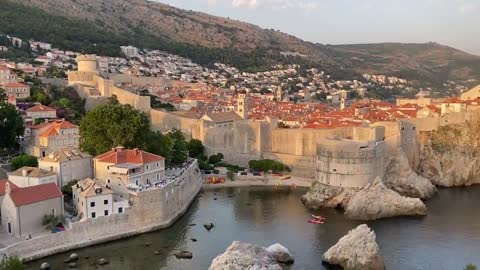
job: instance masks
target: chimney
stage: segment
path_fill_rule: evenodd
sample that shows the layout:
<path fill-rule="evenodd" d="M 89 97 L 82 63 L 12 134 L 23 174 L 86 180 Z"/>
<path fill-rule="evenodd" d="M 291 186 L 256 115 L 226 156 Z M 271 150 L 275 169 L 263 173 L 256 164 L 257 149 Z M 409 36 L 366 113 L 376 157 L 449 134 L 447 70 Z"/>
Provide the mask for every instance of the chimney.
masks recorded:
<path fill-rule="evenodd" d="M 116 152 L 120 152 L 124 150 L 124 147 L 122 146 L 117 146 L 116 148 Z"/>
<path fill-rule="evenodd" d="M 136 155 L 140 154 L 138 153 L 140 152 L 138 148 L 135 148 L 133 149 Z"/>
<path fill-rule="evenodd" d="M 26 175 L 28 174 L 26 169 L 22 169 L 22 176 L 24 177 L 28 176 Z"/>
<path fill-rule="evenodd" d="M 7 194 L 11 194 L 11 187 L 9 182 L 8 180 L 5 184 L 5 193 Z"/>

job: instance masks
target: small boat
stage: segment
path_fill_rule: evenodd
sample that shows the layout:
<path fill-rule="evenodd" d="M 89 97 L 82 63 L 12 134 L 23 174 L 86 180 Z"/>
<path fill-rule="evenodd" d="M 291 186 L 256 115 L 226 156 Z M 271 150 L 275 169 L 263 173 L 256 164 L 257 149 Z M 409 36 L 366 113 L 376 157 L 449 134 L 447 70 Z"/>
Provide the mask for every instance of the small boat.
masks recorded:
<path fill-rule="evenodd" d="M 283 176 L 285 177 L 281 177 L 280 180 L 287 180 L 291 179 L 291 176 Z"/>
<path fill-rule="evenodd" d="M 324 221 L 323 221 L 316 219 L 310 219 L 312 220 L 308 220 L 307 222 L 315 224 L 324 224 Z"/>
<path fill-rule="evenodd" d="M 312 215 L 313 218 L 319 220 L 326 220 L 326 217 Z"/>

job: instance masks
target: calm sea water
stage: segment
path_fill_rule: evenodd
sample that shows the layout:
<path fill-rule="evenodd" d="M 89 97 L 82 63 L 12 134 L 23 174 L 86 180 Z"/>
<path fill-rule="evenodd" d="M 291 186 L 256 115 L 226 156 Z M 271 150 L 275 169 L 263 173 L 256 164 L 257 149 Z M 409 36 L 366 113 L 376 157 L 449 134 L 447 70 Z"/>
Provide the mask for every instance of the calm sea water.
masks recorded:
<path fill-rule="evenodd" d="M 299 189 L 292 191 L 276 191 L 271 188 L 231 188 L 231 189 L 204 191 L 187 213 L 170 228 L 140 236 L 75 251 L 81 257 L 77 269 L 134 270 L 152 269 L 157 270 L 197 270 L 208 269 L 212 259 L 222 252 L 235 240 L 254 243 L 265 246 L 278 242 L 287 247 L 294 255 L 296 261 L 288 270 L 326 269 L 321 263 L 322 254 L 352 228 L 358 226 L 361 222 L 346 220 L 340 211 L 331 209 L 316 211 L 311 211 L 305 208 L 299 200 L 304 191 Z M 480 186 L 467 188 L 444 189 L 427 203 L 429 211 L 427 217 L 411 218 L 398 218 L 369 222 L 369 226 L 374 229 L 382 254 L 385 258 L 387 269 L 404 270 L 414 269 L 435 270 L 462 270 L 467 263 L 475 263 L 480 266 Z M 41 262 L 48 261 L 56 269 L 68 269 L 63 262 L 69 253 L 45 258 L 29 265 L 29 269 L 38 269 Z M 327 224 L 315 225 L 306 222 L 312 214 L 327 216 Z M 188 250 L 193 252 L 193 260 L 178 260 L 172 254 L 180 250 Z M 100 258 L 107 258 L 110 262 L 109 266 L 98 267 L 91 264 Z M 204 229 L 202 224 L 211 221 L 216 226 L 209 232 Z M 161 251 L 161 255 L 154 255 L 155 250 Z M 196 238 L 199 242 L 193 242 L 190 238 Z M 151 242 L 150 246 L 145 246 L 145 242 Z"/>

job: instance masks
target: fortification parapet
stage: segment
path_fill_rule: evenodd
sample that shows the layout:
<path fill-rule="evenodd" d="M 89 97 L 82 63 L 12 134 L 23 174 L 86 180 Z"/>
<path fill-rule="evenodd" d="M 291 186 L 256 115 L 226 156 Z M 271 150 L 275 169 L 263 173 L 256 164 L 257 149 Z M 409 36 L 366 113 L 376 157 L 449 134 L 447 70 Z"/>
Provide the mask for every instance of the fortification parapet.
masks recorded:
<path fill-rule="evenodd" d="M 317 145 L 317 169 L 317 180 L 328 185 L 348 187 L 361 187 L 373 181 L 378 176 L 382 176 L 384 171 L 385 141 L 380 141 L 376 142 L 354 141 L 334 138 L 332 139 L 327 138 L 319 141 Z"/>
<path fill-rule="evenodd" d="M 78 55 L 76 59 L 78 66 L 78 72 L 88 72 L 97 73 L 98 71 L 98 65 L 97 56 L 95 55 Z"/>

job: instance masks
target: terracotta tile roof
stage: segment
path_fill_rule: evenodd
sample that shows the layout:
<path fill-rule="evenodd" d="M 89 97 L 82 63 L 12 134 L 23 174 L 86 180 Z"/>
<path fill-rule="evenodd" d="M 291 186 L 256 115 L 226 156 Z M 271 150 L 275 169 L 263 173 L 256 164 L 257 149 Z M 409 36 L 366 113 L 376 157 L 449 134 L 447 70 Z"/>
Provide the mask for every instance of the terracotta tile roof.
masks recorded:
<path fill-rule="evenodd" d="M 95 181 L 89 178 L 88 178 L 81 181 L 80 180 L 76 186 L 76 189 L 81 189 L 79 194 L 83 197 L 94 197 L 100 195 L 104 195 L 113 194 L 113 191 L 96 183 Z M 100 192 L 96 191 L 100 189 Z"/>
<path fill-rule="evenodd" d="M 26 176 L 31 177 L 36 177 L 34 178 L 49 176 L 56 175 L 56 173 L 55 172 L 51 172 L 41 169 L 37 167 L 30 167 L 24 166 L 10 173 L 9 174 L 9 175 L 18 176 L 23 176 L 23 172 L 25 169 L 26 175 Z"/>
<path fill-rule="evenodd" d="M 12 189 L 10 196 L 16 207 L 20 206 L 30 204 L 47 200 L 57 198 L 63 197 L 63 195 L 58 187 L 55 183 L 47 183 L 49 184 L 44 184 L 23 188 Z"/>
<path fill-rule="evenodd" d="M 36 105 L 26 110 L 28 112 L 44 112 L 51 111 L 55 111 L 57 110 L 50 107 L 44 105 L 38 104 L 40 105 Z"/>
<path fill-rule="evenodd" d="M 18 188 L 18 186 L 17 186 L 12 182 L 6 179 L 2 179 L 1 181 L 0 179 L 0 196 L 4 196 L 5 194 L 5 184 L 8 182 L 10 184 L 10 188 L 13 190 Z"/>
<path fill-rule="evenodd" d="M 58 135 L 62 129 L 70 129 L 77 128 L 77 126 L 73 124 L 68 121 L 64 120 L 55 120 L 57 121 L 47 123 L 50 125 L 40 136 L 46 137 Z"/>
<path fill-rule="evenodd" d="M 115 148 L 110 151 L 96 157 L 95 158 L 96 161 L 115 164 L 129 163 L 136 164 L 144 164 L 164 160 L 164 158 L 160 156 L 137 149 L 125 149 L 121 146 Z"/>
<path fill-rule="evenodd" d="M 27 87 L 28 87 L 28 86 L 22 83 L 17 82 L 13 82 L 11 83 L 5 84 L 4 87 L 7 88 L 22 87 L 22 88 Z"/>

